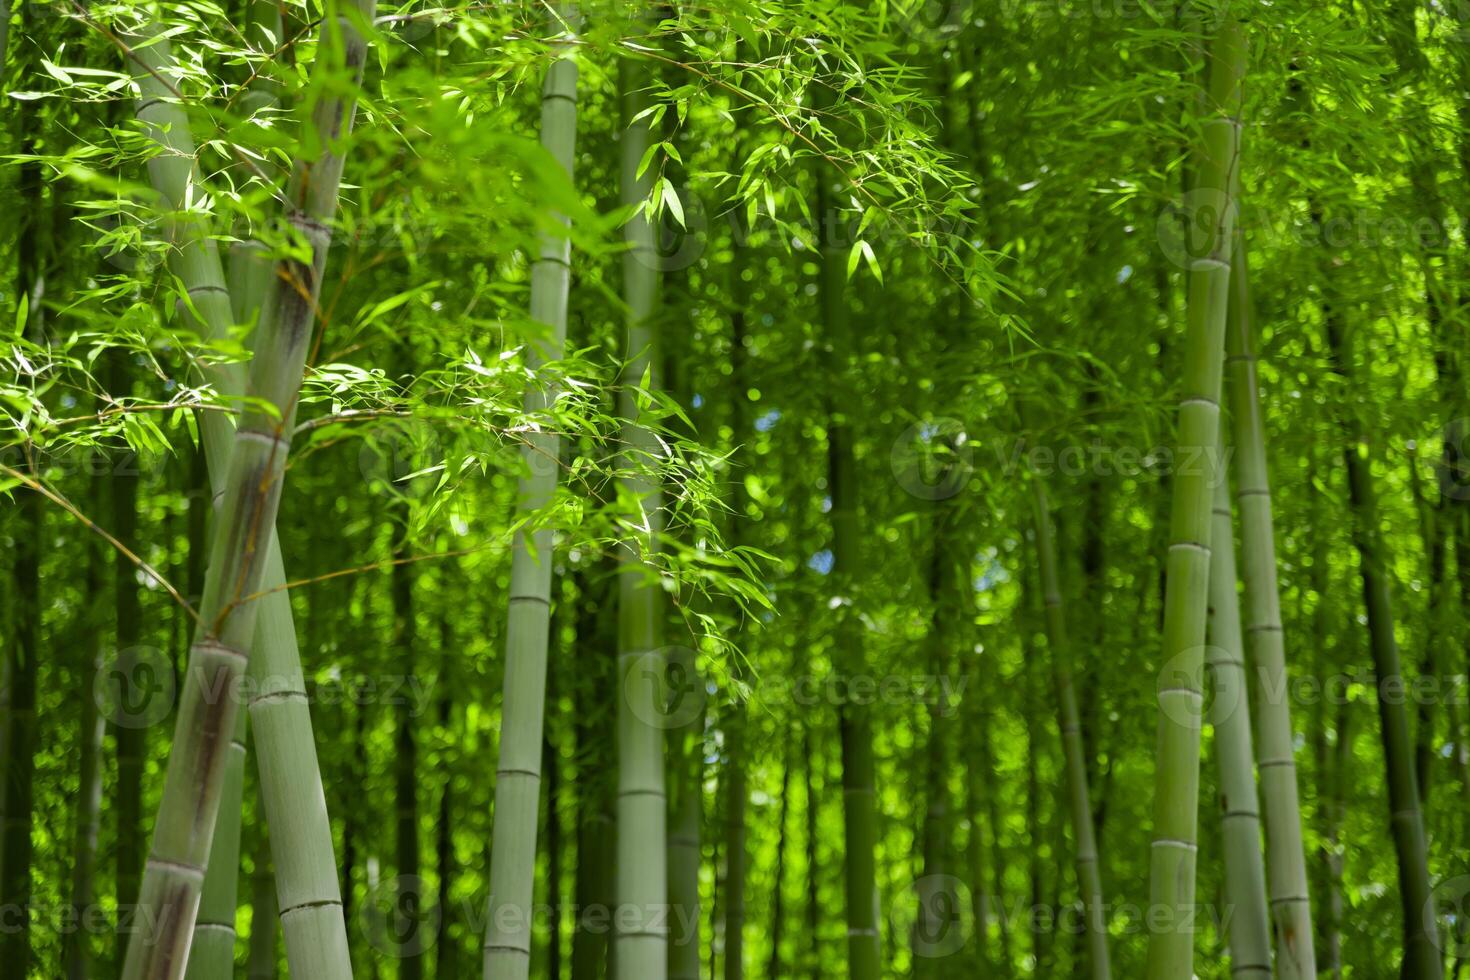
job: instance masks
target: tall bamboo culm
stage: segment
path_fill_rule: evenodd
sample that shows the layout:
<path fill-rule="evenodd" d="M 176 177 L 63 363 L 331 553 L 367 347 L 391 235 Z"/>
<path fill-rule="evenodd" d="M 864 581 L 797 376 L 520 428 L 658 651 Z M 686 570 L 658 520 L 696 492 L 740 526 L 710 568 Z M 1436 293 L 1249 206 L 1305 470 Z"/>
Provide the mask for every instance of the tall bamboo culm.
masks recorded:
<path fill-rule="evenodd" d="M 618 398 L 624 448 L 618 462 L 619 497 L 631 510 L 623 533 L 634 538 L 619 547 L 619 606 L 617 694 L 617 827 L 614 894 L 618 913 L 612 953 L 617 980 L 665 980 L 668 966 L 667 879 L 667 803 L 660 689 L 665 657 L 661 645 L 662 589 L 640 552 L 656 549 L 661 521 L 661 487 L 645 471 L 658 460 L 659 444 L 653 433 L 639 422 L 639 400 L 635 388 L 647 377 L 656 386 L 655 321 L 659 276 L 651 223 L 641 210 L 624 226 L 628 248 L 623 257 L 624 295 L 627 309 L 626 360 Z M 650 140 L 648 116 L 639 117 L 648 104 L 646 73 L 639 64 L 625 56 L 619 72 L 623 129 L 620 158 L 620 195 L 625 206 L 640 205 L 650 197 L 651 175 L 637 172 Z"/>
<path fill-rule="evenodd" d="M 270 535 L 260 598 L 249 670 L 254 683 L 249 712 L 256 726 L 261 795 L 269 822 L 280 829 L 274 836 L 279 894 L 291 901 L 292 914 L 281 923 L 291 965 L 328 980 L 350 980 L 351 969 L 332 844 L 288 593 L 281 589 L 285 574 L 275 534 Z M 270 265 L 255 248 L 233 254 L 227 289 L 215 243 L 197 223 L 179 226 L 170 259 L 173 270 L 185 284 L 207 340 L 227 338 L 234 323 L 254 320 L 267 293 Z M 156 40 L 133 48 L 142 95 L 138 115 L 164 150 L 149 163 L 151 181 L 170 207 L 180 208 L 188 188 L 199 183 L 187 118 L 165 81 L 176 76 L 168 43 Z M 229 467 L 234 428 L 225 413 L 203 412 L 202 431 L 211 482 L 221 488 Z M 236 365 L 215 363 L 206 371 L 207 379 L 222 395 L 235 396 L 244 391 L 243 371 Z M 232 810 L 216 823 L 216 840 L 228 837 L 230 820 L 238 823 L 239 813 Z M 214 875 L 235 878 L 239 869 L 214 862 Z M 243 754 L 232 750 L 227 765 L 243 765 Z M 236 739 L 243 742 L 243 732 L 236 723 Z M 217 506 L 224 493 L 214 493 Z"/>
<path fill-rule="evenodd" d="M 552 574 L 553 531 L 545 526 L 531 532 L 517 531 L 514 541 L 507 626 L 502 733 L 497 771 L 491 863 L 490 914 L 482 954 L 485 980 L 526 980 L 530 964 L 538 814 L 543 756 L 543 733 Z M 560 358 L 565 344 L 569 285 L 570 239 L 565 233 L 544 235 L 532 274 L 530 319 L 548 330 L 545 340 L 527 346 L 531 367 Z M 577 69 L 570 26 L 558 20 L 552 27 L 559 38 L 544 83 L 541 106 L 541 143 L 570 179 L 573 175 L 577 115 Z M 547 505 L 556 489 L 560 446 L 554 431 L 530 431 L 521 452 L 525 472 L 520 479 L 518 517 L 531 517 Z M 539 417 L 556 398 L 554 389 L 528 391 L 524 405 L 530 417 Z"/>
<path fill-rule="evenodd" d="M 257 348 L 245 390 L 256 402 L 243 414 L 233 440 L 200 612 L 182 690 L 165 783 L 138 905 L 139 920 L 155 924 L 129 942 L 123 980 L 175 980 L 185 969 L 223 787 L 238 707 L 233 698 L 210 698 L 210 691 L 232 690 L 246 668 L 260 604 L 249 597 L 258 593 L 267 564 L 280 571 L 279 552 L 270 533 L 278 507 L 297 400 L 311 339 L 344 160 L 339 140 L 350 133 L 355 99 L 332 93 L 316 100 L 310 124 L 324 150 L 316 160 L 298 160 L 286 193 L 287 221 L 308 246 L 312 260 L 278 259 L 258 330 Z M 375 5 L 368 0 L 328 5 L 318 53 L 330 74 L 345 70 L 360 79 L 367 48 L 357 25 L 370 21 Z M 212 280 L 190 287 L 191 294 L 213 293 L 228 311 L 228 294 L 220 278 L 216 248 L 194 249 L 196 262 L 213 255 Z M 149 111 L 169 106 L 168 97 L 144 92 L 138 115 L 151 127 L 161 128 Z M 319 953 L 345 954 L 345 933 L 339 949 L 329 943 L 336 938 L 327 932 L 315 937 Z M 182 170 L 185 182 L 192 176 L 192 160 L 164 161 Z M 291 963 L 294 975 L 317 976 L 306 963 Z M 283 919 L 300 910 L 282 895 Z M 279 825 L 284 836 L 292 836 L 293 819 Z M 300 753 L 300 742 L 285 746 L 287 752 Z M 309 731 L 292 733 L 311 744 Z M 337 891 L 334 868 L 329 887 Z"/>
<path fill-rule="evenodd" d="M 1195 884 L 1203 679 L 1211 536 L 1213 461 L 1217 448 L 1232 236 L 1233 191 L 1240 144 L 1240 109 L 1246 50 L 1243 28 L 1226 10 L 1211 44 L 1209 81 L 1196 168 L 1195 211 L 1204 246 L 1190 256 L 1188 310 L 1176 459 L 1190 461 L 1173 474 L 1169 551 L 1167 555 L 1161 673 L 1158 684 L 1159 711 L 1150 885 L 1152 919 L 1145 973 L 1146 980 L 1179 980 L 1193 976 Z"/>
<path fill-rule="evenodd" d="M 1231 298 L 1226 340 L 1237 502 L 1240 518 L 1246 649 L 1259 677 L 1255 713 L 1257 762 L 1265 823 L 1268 892 L 1276 942 L 1276 973 L 1280 980 L 1316 980 L 1317 969 L 1295 763 L 1294 738 L 1289 700 L 1280 693 L 1288 690 L 1275 558 L 1271 498 L 1259 388 L 1246 246 L 1237 234 L 1231 273 Z"/>
<path fill-rule="evenodd" d="M 1251 710 L 1241 629 L 1228 480 L 1223 464 L 1216 476 L 1209 586 L 1210 606 L 1207 659 L 1215 684 L 1215 699 L 1207 714 L 1213 726 L 1219 778 L 1226 900 L 1232 914 L 1228 929 L 1231 977 L 1249 980 L 1268 980 L 1272 976 L 1270 928 L 1251 722 Z"/>
<path fill-rule="evenodd" d="M 1073 680 L 1060 583 L 1055 538 L 1047 493 L 1039 477 L 1032 475 L 1038 562 L 1045 610 L 1045 621 L 1068 788 L 1069 805 L 1075 841 L 1077 883 L 1083 906 L 1090 971 L 1093 980 L 1107 980 L 1111 976 L 1106 915 L 1087 772 L 1086 754 Z"/>

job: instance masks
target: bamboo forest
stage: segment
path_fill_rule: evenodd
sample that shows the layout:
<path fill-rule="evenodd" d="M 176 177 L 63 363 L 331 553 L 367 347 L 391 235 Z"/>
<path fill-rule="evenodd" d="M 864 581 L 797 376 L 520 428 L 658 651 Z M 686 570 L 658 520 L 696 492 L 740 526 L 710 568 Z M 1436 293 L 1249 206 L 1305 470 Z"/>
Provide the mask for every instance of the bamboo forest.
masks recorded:
<path fill-rule="evenodd" d="M 0 919 L 3 980 L 1053 980 L 1470 980 L 1470 3 L 1465 0 L 666 0 L 0 0 Z"/>

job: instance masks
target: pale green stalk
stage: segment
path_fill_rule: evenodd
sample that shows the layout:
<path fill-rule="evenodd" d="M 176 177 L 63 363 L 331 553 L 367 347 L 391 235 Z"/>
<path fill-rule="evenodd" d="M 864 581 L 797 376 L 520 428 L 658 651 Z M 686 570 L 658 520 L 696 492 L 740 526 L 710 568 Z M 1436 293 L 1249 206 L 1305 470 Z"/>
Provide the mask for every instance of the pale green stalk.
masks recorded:
<path fill-rule="evenodd" d="M 1259 696 L 1255 713 L 1257 763 L 1265 822 L 1268 892 L 1276 942 L 1276 972 L 1280 980 L 1316 980 L 1317 968 L 1295 762 L 1295 744 L 1289 699 L 1281 693 L 1289 690 L 1280 609 L 1264 425 L 1258 381 L 1247 256 L 1244 240 L 1237 234 L 1232 274 L 1230 313 L 1226 336 L 1237 502 L 1240 515 L 1246 649 L 1257 673 Z"/>
<path fill-rule="evenodd" d="M 1086 756 L 1072 674 L 1053 525 L 1045 487 L 1038 476 L 1032 475 L 1038 560 L 1045 612 L 1045 622 L 1065 765 L 1070 810 L 1076 847 L 1076 869 L 1079 893 L 1083 908 L 1091 978 L 1095 980 L 1107 980 L 1111 975 L 1106 914 L 1088 783 Z"/>
<path fill-rule="evenodd" d="M 1226 13 L 1211 44 L 1209 89 L 1196 184 L 1199 225 L 1205 233 L 1205 249 L 1190 261 L 1187 329 L 1178 428 L 1180 468 L 1173 475 L 1170 540 L 1167 562 L 1153 818 L 1149 920 L 1151 924 L 1145 973 L 1146 980 L 1186 980 L 1193 975 L 1195 903 L 1202 692 L 1211 534 L 1213 458 L 1218 449 L 1219 409 L 1233 222 L 1231 194 L 1238 165 L 1241 97 L 1247 44 L 1240 24 Z"/>
<path fill-rule="evenodd" d="M 294 257 L 277 260 L 269 296 L 263 305 L 256 352 L 245 389 L 251 400 L 234 435 L 198 623 L 183 684 L 164 788 L 138 904 L 137 921 L 147 924 L 130 941 L 123 969 L 123 980 L 176 980 L 185 969 L 224 784 L 238 707 L 232 693 L 246 668 L 260 604 L 254 600 L 269 564 L 279 571 L 279 554 L 270 531 L 278 508 L 305 362 L 310 344 L 343 167 L 340 139 L 350 132 L 355 98 L 333 94 L 320 97 L 310 122 L 324 151 L 316 161 L 298 161 L 286 194 L 286 219 L 308 246 L 310 263 Z M 360 78 L 367 46 L 356 25 L 371 18 L 374 3 L 358 0 L 346 9 L 329 4 L 318 56 L 327 72 L 345 68 L 353 78 Z M 205 247 L 191 257 L 202 267 L 213 254 L 213 281 L 196 280 L 190 296 L 211 293 L 213 304 L 228 304 L 215 249 Z M 345 935 L 338 950 L 329 931 L 322 932 L 311 958 L 326 952 L 329 963 L 345 957 Z M 145 88 L 138 116 L 158 128 L 149 111 L 171 105 Z M 279 760 L 282 745 L 267 745 L 262 737 L 262 780 Z M 192 173 L 192 159 L 152 161 L 185 169 L 185 184 Z M 308 732 L 294 732 L 290 752 L 311 744 Z M 319 977 L 307 965 L 291 964 L 293 975 Z M 283 887 L 283 919 L 300 908 L 287 902 Z M 292 820 L 281 820 L 279 829 L 292 836 Z M 333 868 L 329 889 L 337 887 Z M 149 74 L 148 84 L 163 84 Z"/>
<path fill-rule="evenodd" d="M 483 968 L 486 980 L 526 980 L 530 963 L 539 802 L 543 759 L 543 732 L 551 594 L 553 531 L 549 526 L 517 531 L 514 538 L 508 614 L 499 765 L 497 769 L 490 877 L 489 919 L 484 944 Z M 569 285 L 570 239 L 565 232 L 543 235 L 539 257 L 532 270 L 531 319 L 549 329 L 545 345 L 527 344 L 530 366 L 561 358 L 565 342 Z M 558 23 L 559 41 L 544 83 L 541 106 L 541 143 L 570 179 L 573 173 L 576 132 L 577 65 L 573 55 L 573 36 Z M 523 474 L 519 484 L 518 520 L 532 518 L 548 504 L 556 490 L 560 443 L 554 431 L 531 431 L 522 449 Z M 556 397 L 555 388 L 530 389 L 525 396 L 526 413 L 536 419 L 548 409 Z"/>
<path fill-rule="evenodd" d="M 640 554 L 656 550 L 661 522 L 662 495 L 658 480 L 647 473 L 661 454 L 656 435 L 640 423 L 638 387 L 646 378 L 656 386 L 654 349 L 659 278 L 652 226 L 642 209 L 629 220 L 624 230 L 629 247 L 623 258 L 624 296 L 627 308 L 627 357 L 618 399 L 625 450 L 618 460 L 619 495 L 632 509 L 625 531 L 633 538 L 619 546 L 618 763 L 614 957 L 617 980 L 666 980 L 668 964 L 667 879 L 666 829 L 667 811 L 661 694 L 664 665 L 661 635 L 663 612 L 662 591 L 654 570 Z M 623 204 L 641 206 L 650 196 L 651 174 L 636 172 L 650 141 L 648 116 L 638 117 L 648 104 L 646 73 L 627 57 L 619 65 L 623 131 L 621 142 L 620 183 Z"/>
<path fill-rule="evenodd" d="M 1228 929 L 1231 977 L 1249 980 L 1268 980 L 1272 976 L 1270 927 L 1253 747 L 1250 702 L 1241 629 L 1228 480 L 1223 465 L 1217 476 L 1213 504 L 1213 524 L 1209 590 L 1210 600 L 1208 663 L 1214 679 L 1215 700 L 1210 712 L 1218 764 L 1226 898 L 1231 913 Z"/>

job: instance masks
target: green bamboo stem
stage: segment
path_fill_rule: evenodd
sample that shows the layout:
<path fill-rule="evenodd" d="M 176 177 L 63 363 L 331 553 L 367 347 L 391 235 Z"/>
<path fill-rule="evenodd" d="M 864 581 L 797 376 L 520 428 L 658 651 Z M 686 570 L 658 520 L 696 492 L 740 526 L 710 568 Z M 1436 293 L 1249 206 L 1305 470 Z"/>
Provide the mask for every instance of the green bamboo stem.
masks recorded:
<path fill-rule="evenodd" d="M 1217 448 L 1233 222 L 1231 201 L 1240 145 L 1241 85 L 1245 68 L 1246 45 L 1242 26 L 1229 15 L 1221 23 L 1211 45 L 1209 89 L 1196 177 L 1205 248 L 1190 263 L 1188 313 L 1177 459 L 1190 462 L 1173 475 L 1169 549 L 1166 567 L 1163 638 L 1151 856 L 1151 927 L 1145 973 L 1146 980 L 1180 980 L 1193 974 L 1195 877 L 1197 847 L 1202 688 L 1210 555 L 1212 458 Z"/>
<path fill-rule="evenodd" d="M 250 598 L 259 591 L 267 565 L 279 572 L 279 552 L 270 531 L 278 508 L 297 400 L 311 338 L 344 161 L 338 140 L 350 132 L 355 98 L 333 94 L 318 100 L 310 124 L 323 151 L 319 159 L 298 161 L 287 191 L 287 221 L 309 245 L 310 263 L 295 257 L 279 259 L 259 327 L 257 350 L 245 389 L 252 399 L 234 435 L 197 628 L 182 689 L 165 783 L 138 905 L 139 919 L 157 925 L 132 937 L 124 965 L 123 980 L 173 980 L 184 973 L 222 793 L 238 706 L 234 698 L 210 693 L 233 688 L 245 670 L 260 604 Z M 326 71 L 346 70 L 359 79 L 367 46 L 356 25 L 371 18 L 373 2 L 358 0 L 347 8 L 329 4 L 318 55 Z M 334 936 L 330 927 L 315 937 L 315 948 L 301 964 L 292 963 L 293 975 L 317 977 L 309 962 L 320 957 L 328 964 L 345 962 L 345 933 Z M 212 304 L 228 304 L 214 248 L 191 249 L 193 263 L 204 267 L 213 256 L 213 282 L 193 279 L 213 294 Z M 161 128 L 151 113 L 171 104 L 148 89 L 162 83 L 148 74 L 138 115 L 151 126 Z M 263 782 L 284 753 L 262 736 Z M 333 893 L 323 905 L 340 909 L 334 868 L 325 886 Z M 186 183 L 193 160 L 161 158 L 161 168 L 185 168 Z M 283 919 L 302 909 L 282 887 Z M 277 824 L 287 837 L 300 827 L 300 814 Z M 308 730 L 286 750 L 298 754 L 311 741 Z"/>
<path fill-rule="evenodd" d="M 1247 254 L 1243 239 L 1236 235 L 1227 336 L 1232 435 L 1236 450 L 1237 504 L 1240 513 L 1242 569 L 1244 582 L 1246 650 L 1258 673 L 1260 696 L 1254 716 L 1258 737 L 1255 747 L 1265 819 L 1268 893 L 1276 940 L 1276 971 L 1281 980 L 1316 980 L 1317 964 L 1302 831 L 1290 704 L 1287 698 L 1267 693 L 1288 690 L 1274 546 L 1274 534 L 1262 408 L 1259 391 Z"/>
<path fill-rule="evenodd" d="M 1401 971 L 1402 980 L 1439 980 L 1443 973 L 1436 918 L 1436 902 L 1429 877 L 1427 843 L 1414 766 L 1406 700 L 1381 693 L 1377 699 L 1385 761 L 1391 829 L 1397 859 L 1402 919 L 1404 954 Z M 1354 513 L 1353 536 L 1358 555 L 1363 598 L 1367 614 L 1370 644 L 1379 692 L 1405 689 L 1397 643 L 1390 593 L 1387 545 L 1382 541 L 1376 491 L 1371 474 L 1368 437 L 1363 422 L 1355 418 L 1344 422 L 1344 455 L 1348 479 L 1350 505 Z M 1339 312 L 1324 303 L 1324 318 L 1333 369 L 1345 383 L 1345 390 L 1355 391 L 1354 371 Z"/>
<path fill-rule="evenodd" d="M 659 281 L 652 225 L 641 210 L 625 225 L 624 296 L 627 308 L 627 357 L 618 398 L 625 450 L 617 462 L 619 494 L 634 511 L 627 521 L 632 539 L 619 546 L 618 738 L 617 835 L 615 890 L 618 916 L 612 948 L 619 980 L 666 980 L 668 951 L 665 762 L 658 679 L 663 675 L 661 632 L 663 613 L 662 589 L 640 552 L 656 550 L 661 527 L 662 487 L 646 472 L 661 453 L 656 436 L 641 423 L 637 387 L 646 377 L 656 386 L 653 351 L 657 341 L 655 315 Z M 620 182 L 622 202 L 627 206 L 639 206 L 650 197 L 652 174 L 636 172 L 650 141 L 648 116 L 638 117 L 648 104 L 646 72 L 627 57 L 620 64 L 622 123 Z"/>
<path fill-rule="evenodd" d="M 867 705 L 846 701 L 839 706 L 840 750 L 842 762 L 845 885 L 849 980 L 879 980 L 882 962 L 876 866 L 877 823 L 874 762 L 870 711 Z M 832 586 L 838 595 L 850 595 L 861 562 L 857 470 L 846 406 L 835 399 L 828 404 L 827 441 L 833 551 Z M 850 313 L 845 295 L 847 248 L 826 233 L 832 198 L 829 182 L 834 178 L 824 170 L 818 173 L 817 212 L 821 229 L 819 287 L 830 362 L 829 381 L 838 382 L 849 369 Z M 856 677 L 866 668 L 862 640 L 853 614 L 848 610 L 837 625 L 835 665 L 840 674 Z"/>
<path fill-rule="evenodd" d="M 1103 894 L 1088 781 L 1086 747 L 1083 740 L 1072 673 L 1053 525 L 1045 485 L 1033 474 L 1034 517 L 1037 534 L 1037 554 L 1043 597 L 1046 627 L 1068 790 L 1069 806 L 1076 847 L 1076 875 L 1083 908 L 1091 978 L 1105 980 L 1111 976 L 1107 926 L 1107 911 Z"/>
<path fill-rule="evenodd" d="M 276 934 L 277 916 L 276 893 L 269 865 L 269 842 L 263 825 L 258 825 L 257 841 L 254 847 L 254 866 L 251 883 L 251 902 L 252 914 L 247 965 L 247 980 L 274 980 L 277 974 Z"/>
<path fill-rule="evenodd" d="M 743 980 L 745 973 L 745 948 L 747 853 L 746 809 L 749 794 L 746 765 L 746 728 L 748 719 L 744 704 L 733 705 L 734 716 L 727 727 L 729 764 L 725 774 L 725 888 L 723 897 L 724 923 L 724 980 Z"/>
<path fill-rule="evenodd" d="M 289 597 L 281 587 L 286 580 L 275 534 L 268 545 L 256 629 L 249 669 L 253 684 L 249 713 L 255 720 L 262 796 L 269 821 L 279 829 L 275 839 L 280 894 L 291 897 L 294 914 L 283 924 L 290 961 L 320 978 L 348 980 L 351 970 L 332 845 Z M 198 225 L 184 224 L 178 229 L 170 263 L 187 288 L 208 340 L 226 338 L 235 323 L 255 318 L 270 284 L 270 265 L 256 249 L 230 268 L 238 286 L 234 293 L 225 287 L 216 244 Z M 167 42 L 155 41 L 134 46 L 142 98 L 138 114 L 163 149 L 148 167 L 153 184 L 172 207 L 180 207 L 188 187 L 199 183 L 187 117 L 164 83 L 174 70 Z M 228 471 L 234 428 L 225 413 L 202 413 L 203 441 L 212 484 L 219 488 Z M 236 364 L 214 365 L 206 371 L 207 379 L 226 397 L 244 390 L 243 370 Z M 216 821 L 217 836 L 226 841 L 239 815 L 232 806 L 225 821 Z M 214 874 L 236 878 L 238 869 L 221 862 L 214 865 Z M 227 767 L 243 765 L 243 757 L 232 749 L 226 761 Z"/>
<path fill-rule="evenodd" d="M 485 980 L 525 980 L 530 967 L 538 810 L 542 772 L 547 654 L 551 596 L 553 532 L 548 526 L 517 531 L 513 545 L 499 763 L 497 770 L 491 867 L 490 912 L 482 955 Z M 532 270 L 531 318 L 549 329 L 545 343 L 527 345 L 532 367 L 560 358 L 565 344 L 570 266 L 570 241 L 566 234 L 548 234 L 541 240 L 539 257 Z M 577 116 L 577 65 L 573 55 L 573 38 L 565 23 L 560 23 L 556 55 L 546 74 L 541 103 L 541 144 L 569 177 L 573 175 Z M 533 516 L 548 504 L 556 490 L 560 440 L 552 431 L 532 431 L 522 449 L 523 474 L 519 484 L 518 520 Z M 534 418 L 545 412 L 557 395 L 553 388 L 529 390 L 525 400 L 526 412 Z"/>
<path fill-rule="evenodd" d="M 671 821 L 668 844 L 669 898 L 674 923 L 695 923 L 693 929 L 677 928 L 670 939 L 669 980 L 700 980 L 701 947 L 700 938 L 700 874 L 702 840 L 704 767 L 703 762 L 705 713 L 699 710 L 689 722 L 671 732 L 672 740 L 670 775 Z M 698 678 L 695 652 L 686 647 L 676 647 L 671 653 L 671 673 L 679 678 Z M 732 719 L 730 728 L 741 725 L 742 705 L 735 704 L 730 709 L 738 715 Z M 731 757 L 726 766 L 744 764 L 735 760 L 737 746 L 733 741 L 727 751 Z"/>
<path fill-rule="evenodd" d="M 1266 897 L 1266 872 L 1261 846 L 1261 832 L 1252 734 L 1250 701 L 1242 640 L 1228 480 L 1223 468 L 1217 475 L 1214 493 L 1207 659 L 1216 691 L 1212 720 L 1218 765 L 1227 906 L 1232 910 L 1228 934 L 1232 977 L 1265 980 L 1272 976 L 1270 919 Z"/>
<path fill-rule="evenodd" d="M 106 635 L 97 621 L 88 624 L 94 631 L 95 641 L 80 643 L 83 653 L 78 687 L 81 715 L 79 727 L 80 759 L 72 849 L 71 908 L 78 922 L 94 904 L 96 892 L 94 877 L 98 845 L 102 783 L 101 755 L 106 724 L 95 698 L 95 683 L 103 662 L 102 637 Z M 67 980 L 88 980 L 93 972 L 91 941 L 85 930 L 77 929 L 67 933 L 63 941 L 63 964 Z M 87 595 L 102 593 L 102 574 L 105 563 L 101 539 L 92 534 L 87 547 Z M 105 480 L 96 477 L 92 482 L 99 498 L 103 495 Z"/>

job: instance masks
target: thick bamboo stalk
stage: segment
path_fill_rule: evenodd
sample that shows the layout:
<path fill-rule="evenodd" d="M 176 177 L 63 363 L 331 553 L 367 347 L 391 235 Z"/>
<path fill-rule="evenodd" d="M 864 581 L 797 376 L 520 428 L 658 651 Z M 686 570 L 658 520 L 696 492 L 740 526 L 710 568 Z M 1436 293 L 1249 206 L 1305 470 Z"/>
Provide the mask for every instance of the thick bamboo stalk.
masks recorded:
<path fill-rule="evenodd" d="M 1232 977 L 1267 980 L 1272 976 L 1270 927 L 1251 725 L 1250 700 L 1241 631 L 1228 479 L 1223 469 L 1217 474 L 1214 494 L 1207 660 L 1214 679 L 1215 699 L 1210 713 L 1218 764 L 1227 907 L 1232 911 L 1228 931 Z"/>
<path fill-rule="evenodd" d="M 259 591 L 267 566 L 280 573 L 279 554 L 270 531 L 278 508 L 297 399 L 311 338 L 344 160 L 338 140 L 350 132 L 355 98 L 331 93 L 317 101 L 310 124 L 323 151 L 318 159 L 298 161 L 287 191 L 287 221 L 309 245 L 310 263 L 295 257 L 277 260 L 269 297 L 263 305 L 257 349 L 245 391 L 253 398 L 234 435 L 197 629 L 184 682 L 163 794 L 139 901 L 139 920 L 155 924 L 129 942 L 123 980 L 178 978 L 185 968 L 225 776 L 225 764 L 238 707 L 233 697 L 218 694 L 232 689 L 246 669 L 260 603 L 249 598 Z M 360 77 L 367 46 L 356 25 L 371 17 L 373 2 L 359 0 L 348 6 L 329 5 L 318 55 L 326 71 Z M 336 935 L 329 917 L 293 974 L 307 976 L 338 975 L 345 957 L 345 932 Z M 203 267 L 213 255 L 212 280 L 194 279 L 228 307 L 215 249 L 195 249 L 189 258 Z M 263 782 L 282 759 L 284 747 L 261 738 Z M 341 923 L 334 868 L 328 882 L 311 882 L 330 897 L 309 909 L 334 908 Z M 145 89 L 138 115 L 153 126 L 149 111 L 171 105 Z M 286 751 L 298 754 L 311 743 L 308 731 L 295 731 Z M 283 918 L 305 908 L 282 888 Z M 304 836 L 290 818 L 276 824 L 284 837 Z M 193 162 L 160 158 L 162 167 L 183 167 L 186 184 Z M 319 958 L 325 965 L 320 974 L 310 965 Z"/>
<path fill-rule="evenodd" d="M 639 552 L 656 549 L 661 522 L 662 492 L 657 480 L 646 474 L 661 452 L 655 435 L 641 423 L 637 387 L 646 378 L 657 385 L 653 349 L 657 342 L 655 315 L 659 281 L 651 222 L 641 210 L 624 227 L 629 247 L 623 259 L 624 295 L 627 308 L 627 356 L 618 399 L 625 450 L 618 460 L 619 496 L 634 510 L 627 522 L 632 539 L 619 547 L 618 756 L 616 883 L 617 922 L 613 945 L 618 980 L 664 980 L 667 974 L 667 804 L 660 690 L 664 667 L 661 634 L 663 612 L 662 589 Z M 624 205 L 640 205 L 650 197 L 651 174 L 637 172 L 650 140 L 648 116 L 639 116 L 648 104 L 646 72 L 626 57 L 620 65 L 622 123 L 620 187 Z"/>
<path fill-rule="evenodd" d="M 1107 912 L 1102 889 L 1087 770 L 1087 756 L 1081 730 L 1076 694 L 1073 682 L 1054 533 L 1046 489 L 1040 478 L 1033 474 L 1034 516 L 1037 533 L 1037 554 L 1045 613 L 1045 622 L 1068 789 L 1068 799 L 1076 849 L 1076 871 L 1085 927 L 1091 978 L 1105 980 L 1111 975 L 1107 928 Z"/>
<path fill-rule="evenodd" d="M 1240 143 L 1241 86 L 1245 68 L 1246 43 L 1241 25 L 1227 14 L 1211 43 L 1209 88 L 1197 170 L 1196 201 L 1205 247 L 1191 260 L 1182 398 L 1178 414 L 1179 450 L 1174 459 L 1186 461 L 1173 476 L 1169 550 L 1166 566 L 1164 619 L 1151 857 L 1151 928 L 1145 974 L 1147 980 L 1176 980 L 1192 976 L 1202 691 L 1211 533 L 1213 459 L 1218 446 L 1219 410 L 1232 238 L 1232 200 Z"/>
<path fill-rule="evenodd" d="M 1243 238 L 1236 236 L 1227 337 L 1232 433 L 1234 443 L 1245 602 L 1244 629 L 1250 662 L 1255 665 L 1259 681 L 1255 720 L 1258 737 L 1255 747 L 1260 778 L 1267 847 L 1268 892 L 1276 940 L 1276 971 L 1281 980 L 1313 980 L 1318 975 L 1303 841 L 1290 702 L 1278 693 L 1288 690 L 1274 546 L 1274 534 L 1263 418 L 1258 382 L 1247 256 Z"/>
<path fill-rule="evenodd" d="M 490 914 L 484 944 L 483 968 L 486 980 L 526 980 L 530 966 L 538 807 L 541 781 L 548 637 L 551 598 L 553 531 L 547 526 L 530 531 L 517 530 L 513 545 L 499 763 L 497 769 L 490 886 Z M 532 366 L 560 358 L 565 344 L 570 265 L 570 239 L 564 234 L 548 234 L 541 240 L 539 257 L 532 270 L 531 318 L 549 329 L 544 341 L 527 345 Z M 573 37 L 565 23 L 559 23 L 557 53 L 547 72 L 542 94 L 541 143 L 570 179 L 573 174 L 577 116 L 577 66 L 572 54 Z M 524 471 L 519 484 L 518 516 L 527 517 L 543 509 L 556 491 L 560 439 L 550 431 L 529 432 L 521 453 Z M 524 407 L 532 417 L 545 411 L 555 397 L 554 388 L 529 390 Z"/>

